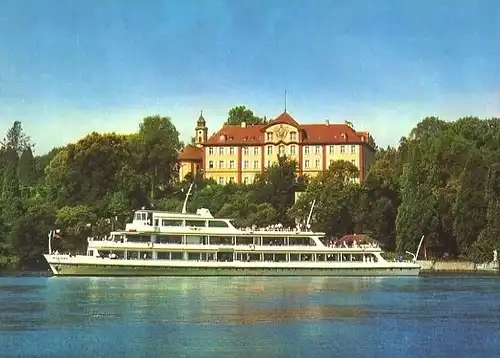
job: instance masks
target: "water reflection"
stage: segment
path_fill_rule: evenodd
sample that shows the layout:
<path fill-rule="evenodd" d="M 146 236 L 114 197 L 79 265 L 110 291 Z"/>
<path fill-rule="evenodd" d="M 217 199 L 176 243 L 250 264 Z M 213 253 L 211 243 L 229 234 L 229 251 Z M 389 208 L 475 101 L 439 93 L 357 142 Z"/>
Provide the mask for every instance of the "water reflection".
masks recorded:
<path fill-rule="evenodd" d="M 112 356 L 128 357 L 173 356 L 232 356 L 239 353 L 248 356 L 407 356 L 407 352 L 420 352 L 422 344 L 431 347 L 424 352 L 427 356 L 440 356 L 440 349 L 447 349 L 450 356 L 461 353 L 473 356 L 476 351 L 491 357 L 488 342 L 500 341 L 500 304 L 500 280 L 469 280 L 430 278 L 261 278 L 257 277 L 227 278 L 60 278 L 0 278 L 0 357 L 20 352 L 25 356 L 75 356 L 75 345 L 83 349 L 77 352 L 79 357 Z M 466 337 L 474 337 L 474 351 L 461 348 L 464 352 L 455 350 Z M 379 342 L 393 342 L 390 350 L 384 350 Z M 429 332 L 438 332 L 435 339 Z M 468 327 L 463 333 L 458 327 Z M 466 290 L 459 290 L 461 284 Z"/>
<path fill-rule="evenodd" d="M 315 320 L 360 317 L 363 313 L 359 307 L 352 307 L 353 301 L 342 296 L 362 293 L 377 284 L 377 279 L 319 278 L 290 278 L 278 280 L 271 278 L 77 278 L 50 277 L 37 279 L 37 285 L 26 279 L 26 285 L 3 285 L 0 293 L 5 303 L 0 309 L 2 319 L 0 330 L 26 330 L 69 325 L 91 326 L 103 323 L 149 322 L 218 323 L 247 324 L 296 320 Z M 320 297 L 324 293 L 336 294 L 326 299 Z"/>

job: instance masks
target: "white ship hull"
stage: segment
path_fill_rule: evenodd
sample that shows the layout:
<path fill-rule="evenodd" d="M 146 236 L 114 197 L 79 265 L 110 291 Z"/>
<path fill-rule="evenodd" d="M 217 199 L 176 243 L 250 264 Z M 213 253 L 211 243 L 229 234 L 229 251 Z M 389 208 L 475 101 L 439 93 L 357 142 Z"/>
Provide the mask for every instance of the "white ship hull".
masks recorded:
<path fill-rule="evenodd" d="M 74 256 L 63 255 L 44 255 L 54 275 L 59 276 L 417 276 L 420 272 L 420 266 L 414 263 L 404 262 L 383 262 L 379 263 L 357 262 L 243 262 L 239 261 L 231 262 L 213 262 L 174 260 L 132 260 L 101 258 L 81 255 Z"/>

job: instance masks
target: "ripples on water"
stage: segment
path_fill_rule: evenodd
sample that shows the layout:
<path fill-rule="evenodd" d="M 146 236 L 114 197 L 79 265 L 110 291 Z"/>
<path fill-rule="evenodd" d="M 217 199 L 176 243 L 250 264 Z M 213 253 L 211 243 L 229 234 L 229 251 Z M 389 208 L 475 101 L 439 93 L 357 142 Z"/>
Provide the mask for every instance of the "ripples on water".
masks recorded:
<path fill-rule="evenodd" d="M 307 357 L 311 356 L 332 357 L 496 357 L 500 356 L 500 278 L 494 277 L 338 278 L 155 278 L 112 278 L 0 277 L 0 357 L 221 357 L 238 355 L 244 357 Z"/>

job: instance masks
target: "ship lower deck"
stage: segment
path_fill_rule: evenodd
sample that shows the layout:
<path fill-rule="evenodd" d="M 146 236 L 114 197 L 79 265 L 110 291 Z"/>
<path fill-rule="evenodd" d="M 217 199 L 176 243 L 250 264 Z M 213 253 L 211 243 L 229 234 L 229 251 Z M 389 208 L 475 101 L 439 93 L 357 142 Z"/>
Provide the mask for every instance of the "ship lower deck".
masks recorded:
<path fill-rule="evenodd" d="M 68 260 L 50 260 L 49 264 L 54 275 L 61 276 L 415 276 L 419 275 L 420 269 L 419 265 L 402 264 L 373 265 L 362 263 L 355 265 L 351 264 L 321 265 L 307 264 L 302 267 L 294 265 L 277 265 L 272 263 L 255 265 L 240 263 L 215 263 L 211 265 L 203 264 L 196 265 L 179 262 L 164 262 L 166 263 L 137 260 L 133 263 L 128 260 L 119 260 L 101 259 L 94 262 L 90 260 L 78 262 L 73 257 Z"/>

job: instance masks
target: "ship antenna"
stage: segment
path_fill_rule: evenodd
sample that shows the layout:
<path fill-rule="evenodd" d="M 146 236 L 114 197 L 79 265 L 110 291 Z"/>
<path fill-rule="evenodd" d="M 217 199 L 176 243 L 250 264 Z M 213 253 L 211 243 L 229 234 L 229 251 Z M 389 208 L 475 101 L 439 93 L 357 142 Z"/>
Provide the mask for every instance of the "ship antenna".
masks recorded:
<path fill-rule="evenodd" d="M 308 229 L 309 231 L 310 223 L 313 211 L 315 204 L 316 199 L 314 199 L 312 203 L 311 207 L 306 224 L 306 229 Z"/>
<path fill-rule="evenodd" d="M 425 235 L 422 235 L 421 239 L 418 246 L 417 250 L 415 254 L 411 252 L 407 251 L 405 252 L 408 254 L 412 255 L 413 257 L 412 261 L 416 262 L 417 260 L 420 249 L 425 237 Z"/>
<path fill-rule="evenodd" d="M 193 186 L 194 184 L 194 182 L 192 182 L 190 186 L 186 195 L 186 197 L 183 206 L 182 210 L 182 214 L 186 214 L 187 212 L 187 202 Z"/>

